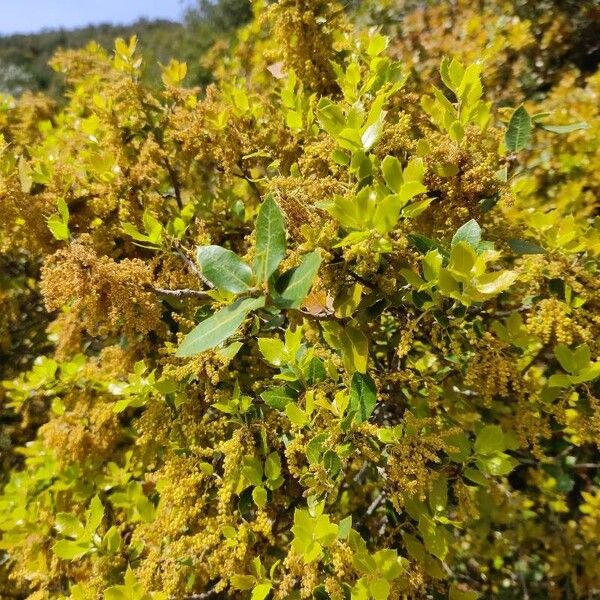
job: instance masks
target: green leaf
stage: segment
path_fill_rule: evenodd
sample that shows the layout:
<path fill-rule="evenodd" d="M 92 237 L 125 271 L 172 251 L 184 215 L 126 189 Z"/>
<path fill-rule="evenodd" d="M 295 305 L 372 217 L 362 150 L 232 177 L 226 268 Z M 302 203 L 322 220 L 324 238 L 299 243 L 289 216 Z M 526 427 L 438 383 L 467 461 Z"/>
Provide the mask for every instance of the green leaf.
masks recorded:
<path fill-rule="evenodd" d="M 54 544 L 53 549 L 54 554 L 59 558 L 66 560 L 75 560 L 81 558 L 90 551 L 90 545 L 88 541 L 59 540 Z"/>
<path fill-rule="evenodd" d="M 341 352 L 345 368 L 350 373 L 357 371 L 361 373 L 366 373 L 368 359 L 369 343 L 368 339 L 361 329 L 350 324 L 345 327 L 334 321 L 323 321 L 322 326 L 325 340 L 333 348 Z"/>
<path fill-rule="evenodd" d="M 268 363 L 274 366 L 281 366 L 286 358 L 286 350 L 284 342 L 278 338 L 259 338 L 258 340 L 259 350 Z"/>
<path fill-rule="evenodd" d="M 363 148 L 368 151 L 379 141 L 383 132 L 383 120 L 378 120 L 365 129 L 361 137 L 361 140 Z"/>
<path fill-rule="evenodd" d="M 438 558 L 443 561 L 446 556 L 448 549 L 444 528 L 436 525 L 436 524 L 431 518 L 424 514 L 422 514 L 419 519 L 418 528 L 426 548 L 429 552 Z"/>
<path fill-rule="evenodd" d="M 485 296 L 494 295 L 498 294 L 511 286 L 518 277 L 518 272 L 504 270 L 503 271 L 499 271 L 487 273 L 479 277 L 477 284 L 474 286 L 477 291 Z"/>
<path fill-rule="evenodd" d="M 218 289 L 237 294 L 248 291 L 251 287 L 253 276 L 251 268 L 237 256 L 234 252 L 216 245 L 211 245 L 207 246 L 197 247 L 196 258 L 203 275 Z"/>
<path fill-rule="evenodd" d="M 440 513 L 444 511 L 447 505 L 448 489 L 448 478 L 442 475 L 432 482 L 429 497 L 429 505 L 434 513 Z"/>
<path fill-rule="evenodd" d="M 261 486 L 256 486 L 252 492 L 252 496 L 253 500 L 258 508 L 262 509 L 266 506 L 267 502 L 267 492 L 265 488 Z"/>
<path fill-rule="evenodd" d="M 494 425 L 487 425 L 482 428 L 477 435 L 474 445 L 475 452 L 479 454 L 489 454 L 498 451 L 502 451 L 506 448 L 504 440 L 504 435 L 500 426 Z"/>
<path fill-rule="evenodd" d="M 277 480 L 281 474 L 281 463 L 279 455 L 277 452 L 271 452 L 267 457 L 265 461 L 264 471 L 267 478 L 271 480 Z"/>
<path fill-rule="evenodd" d="M 369 374 L 364 374 L 357 372 L 352 375 L 351 384 L 349 406 L 350 411 L 356 411 L 355 420 L 360 423 L 368 420 L 372 413 L 375 407 L 377 399 L 377 391 L 374 381 Z"/>
<path fill-rule="evenodd" d="M 507 149 L 511 152 L 517 152 L 526 147 L 529 141 L 532 129 L 532 122 L 530 116 L 522 104 L 512 114 L 505 136 L 505 141 Z"/>
<path fill-rule="evenodd" d="M 103 518 L 104 514 L 104 507 L 98 495 L 97 495 L 90 501 L 90 506 L 87 512 L 87 521 L 85 527 L 86 533 L 91 534 L 95 532 L 99 526 Z"/>
<path fill-rule="evenodd" d="M 151 243 L 150 236 L 143 234 L 138 230 L 134 224 L 127 222 L 122 222 L 121 226 L 124 232 L 128 234 L 133 240 L 144 242 Z"/>
<path fill-rule="evenodd" d="M 577 373 L 578 371 L 577 363 L 575 359 L 575 354 L 569 349 L 567 345 L 561 343 L 557 345 L 554 349 L 554 353 L 559 363 L 564 370 L 571 374 Z"/>
<path fill-rule="evenodd" d="M 288 388 L 284 386 L 273 388 L 262 393 L 261 397 L 267 405 L 279 411 L 283 411 L 289 403 L 294 401 L 295 397 Z"/>
<path fill-rule="evenodd" d="M 58 240 L 64 241 L 69 239 L 70 233 L 68 225 L 69 217 L 69 210 L 67 204 L 63 198 L 58 198 L 57 205 L 58 214 L 54 214 L 49 217 L 47 221 L 47 224 L 54 238 Z"/>
<path fill-rule="evenodd" d="M 388 38 L 378 33 L 377 32 L 370 40 L 367 48 L 367 52 L 369 56 L 373 57 L 378 55 L 382 53 L 386 48 L 389 42 Z"/>
<path fill-rule="evenodd" d="M 309 292 L 321 263 L 321 257 L 319 251 L 314 251 L 304 256 L 299 266 L 281 275 L 277 281 L 276 288 L 280 295 L 275 299 L 279 306 L 290 308 L 298 308 L 305 299 Z"/>
<path fill-rule="evenodd" d="M 179 357 L 189 357 L 217 346 L 235 333 L 243 322 L 250 311 L 263 307 L 265 303 L 265 297 L 251 298 L 239 299 L 230 305 L 220 310 L 207 319 L 203 321 L 185 336 L 175 355 Z"/>
<path fill-rule="evenodd" d="M 322 129 L 334 137 L 340 133 L 346 123 L 342 109 L 336 104 L 326 98 L 321 98 L 317 106 L 317 118 Z"/>
<path fill-rule="evenodd" d="M 306 456 L 308 461 L 310 465 L 316 464 L 319 462 L 324 449 L 324 445 L 328 438 L 329 438 L 329 434 L 325 433 L 321 433 L 312 438 L 308 443 L 305 450 Z"/>
<path fill-rule="evenodd" d="M 471 445 L 465 433 L 459 432 L 460 433 L 453 434 L 447 437 L 446 440 L 449 446 L 447 452 L 451 459 L 456 462 L 465 462 L 469 457 L 471 453 Z"/>
<path fill-rule="evenodd" d="M 306 413 L 302 410 L 294 403 L 288 403 L 285 408 L 286 414 L 291 422 L 298 427 L 302 427 L 307 424 L 308 420 Z"/>
<path fill-rule="evenodd" d="M 56 514 L 56 522 L 55 526 L 58 532 L 62 535 L 71 538 L 77 538 L 82 536 L 85 530 L 83 525 L 76 516 L 68 513 L 61 513 Z"/>
<path fill-rule="evenodd" d="M 235 589 L 244 591 L 251 589 L 255 585 L 256 581 L 255 577 L 251 575 L 237 575 L 237 574 L 230 577 L 231 586 Z"/>
<path fill-rule="evenodd" d="M 550 132 L 558 134 L 564 134 L 579 130 L 589 129 L 589 124 L 585 122 L 577 122 L 572 124 L 562 125 L 540 124 L 539 126 L 543 129 Z"/>
<path fill-rule="evenodd" d="M 352 516 L 350 515 L 338 522 L 338 539 L 342 540 L 346 540 L 349 536 L 352 525 Z"/>
<path fill-rule="evenodd" d="M 479 597 L 479 593 L 474 591 L 464 591 L 460 590 L 456 584 L 453 584 L 450 589 L 449 594 L 449 600 L 477 600 Z"/>
<path fill-rule="evenodd" d="M 257 457 L 249 455 L 244 458 L 243 463 L 242 473 L 249 483 L 255 486 L 259 486 L 262 484 L 263 474 L 263 466 L 261 462 Z"/>
<path fill-rule="evenodd" d="M 464 469 L 464 476 L 471 481 L 479 485 L 486 487 L 488 486 L 488 481 L 485 476 L 478 470 L 474 468 L 468 467 Z"/>
<path fill-rule="evenodd" d="M 286 233 L 283 213 L 274 199 L 272 195 L 268 195 L 263 202 L 258 212 L 256 223 L 256 247 L 255 270 L 256 276 L 259 281 L 267 281 L 276 270 L 285 255 L 286 249 Z"/>
<path fill-rule="evenodd" d="M 472 248 L 476 248 L 481 240 L 481 229 L 478 223 L 473 219 L 470 220 L 459 228 L 454 235 L 451 242 L 451 247 L 455 246 L 462 241 L 467 242 Z"/>
<path fill-rule="evenodd" d="M 369 583 L 369 590 L 373 600 L 387 600 L 390 590 L 390 585 L 385 578 L 379 578 Z"/>
<path fill-rule="evenodd" d="M 386 156 L 381 163 L 381 168 L 386 184 L 393 192 L 398 193 L 400 190 L 403 183 L 402 168 L 399 160 L 392 156 Z"/>
<path fill-rule="evenodd" d="M 104 591 L 104 600 L 131 600 L 131 599 L 124 586 L 112 586 L 108 588 Z"/>
<path fill-rule="evenodd" d="M 497 452 L 493 454 L 484 456 L 476 460 L 477 465 L 482 471 L 494 476 L 501 476 L 506 475 L 512 471 L 519 462 L 517 460 L 502 452 Z"/>
<path fill-rule="evenodd" d="M 526 240 L 516 239 L 511 239 L 506 242 L 514 253 L 523 255 L 528 254 L 542 254 L 546 251 L 538 245 L 532 242 Z"/>
<path fill-rule="evenodd" d="M 121 536 L 117 527 L 113 525 L 107 532 L 103 538 L 102 544 L 110 554 L 116 554 L 120 550 L 121 546 Z"/>
<path fill-rule="evenodd" d="M 331 450 L 329 450 L 324 453 L 323 458 L 323 465 L 325 469 L 330 477 L 335 478 L 340 472 L 342 468 L 341 460 L 337 453 Z"/>
<path fill-rule="evenodd" d="M 264 600 L 268 595 L 272 587 L 272 583 L 266 582 L 258 585 L 252 590 L 251 600 Z"/>

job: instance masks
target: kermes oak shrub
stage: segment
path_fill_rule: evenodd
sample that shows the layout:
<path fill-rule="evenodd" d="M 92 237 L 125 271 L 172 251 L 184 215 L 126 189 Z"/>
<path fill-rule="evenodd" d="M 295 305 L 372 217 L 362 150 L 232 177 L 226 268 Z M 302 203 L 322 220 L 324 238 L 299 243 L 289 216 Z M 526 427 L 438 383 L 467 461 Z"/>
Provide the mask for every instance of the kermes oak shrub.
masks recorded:
<path fill-rule="evenodd" d="M 2 493 L 0 497 L 0 597 L 39 600 L 291 599 L 500 598 L 590 598 L 600 593 L 599 385 L 600 224 L 597 215 L 600 132 L 598 117 L 599 77 L 565 69 L 546 94 L 521 95 L 536 67 L 524 59 L 515 70 L 485 70 L 523 51 L 535 56 L 535 27 L 516 13 L 480 32 L 471 3 L 458 3 L 452 22 L 469 24 L 464 42 L 444 35 L 444 5 L 417 9 L 405 18 L 414 29 L 424 18 L 422 60 L 410 49 L 415 40 L 350 26 L 341 7 L 322 1 L 283 0 L 269 5 L 255 3 L 255 20 L 239 32 L 236 49 L 212 56 L 219 83 L 202 92 L 185 87 L 186 66 L 174 60 L 163 67 L 163 90 L 150 90 L 139 82 L 143 62 L 134 40 L 118 40 L 109 54 L 97 46 L 57 54 L 52 65 L 64 74 L 69 90 L 60 106 L 42 96 L 2 97 L 0 173 L 0 351 L 2 355 Z"/>

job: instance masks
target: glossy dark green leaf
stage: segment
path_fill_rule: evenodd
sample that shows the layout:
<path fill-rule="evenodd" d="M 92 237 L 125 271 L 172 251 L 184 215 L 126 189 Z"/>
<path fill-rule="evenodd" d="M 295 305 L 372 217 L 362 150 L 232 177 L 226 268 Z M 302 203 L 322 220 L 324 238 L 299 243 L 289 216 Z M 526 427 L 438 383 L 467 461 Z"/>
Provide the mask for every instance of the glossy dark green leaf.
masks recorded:
<path fill-rule="evenodd" d="M 255 270 L 257 279 L 261 281 L 267 281 L 276 270 L 285 255 L 286 249 L 286 233 L 283 213 L 274 199 L 272 195 L 268 195 L 263 202 L 258 212 L 256 223 L 256 247 Z"/>
<path fill-rule="evenodd" d="M 511 239 L 506 242 L 514 253 L 523 255 L 530 254 L 541 254 L 546 253 L 544 249 L 538 245 L 532 242 L 526 240 L 518 239 Z"/>
<path fill-rule="evenodd" d="M 267 390 L 261 394 L 261 397 L 267 405 L 277 410 L 281 411 L 285 410 L 286 405 L 295 400 L 295 396 L 291 390 L 286 386 L 280 386 L 278 387 Z"/>
<path fill-rule="evenodd" d="M 511 152 L 517 152 L 526 147 L 529 141 L 533 127 L 531 118 L 524 106 L 520 105 L 513 113 L 509 122 L 505 137 L 506 148 Z"/>
<path fill-rule="evenodd" d="M 542 124 L 538 125 L 543 129 L 550 132 L 558 134 L 566 134 L 575 131 L 582 130 L 590 128 L 587 122 L 577 122 L 572 124 L 562 125 Z"/>
<path fill-rule="evenodd" d="M 189 357 L 217 346 L 234 334 L 243 322 L 250 311 L 263 307 L 265 303 L 265 297 L 240 299 L 215 313 L 210 317 L 199 324 L 186 335 L 176 353 L 177 357 Z"/>
<path fill-rule="evenodd" d="M 375 383 L 370 374 L 355 372 L 351 380 L 351 384 L 349 406 L 349 411 L 356 411 L 355 420 L 360 423 L 368 420 L 372 413 L 375 407 L 377 399 L 377 393 Z"/>
<path fill-rule="evenodd" d="M 473 218 L 457 230 L 452 239 L 451 244 L 452 248 L 462 241 L 467 242 L 472 248 L 476 248 L 481 240 L 481 229 L 478 223 Z"/>
<path fill-rule="evenodd" d="M 197 261 L 202 273 L 217 289 L 227 291 L 233 293 L 242 293 L 248 291 L 251 287 L 253 276 L 251 268 L 239 257 L 234 252 L 216 245 L 198 247 L 196 254 Z"/>
<path fill-rule="evenodd" d="M 309 292 L 318 271 L 321 261 L 320 253 L 317 250 L 304 256 L 299 266 L 285 273 L 277 280 L 276 287 L 278 294 L 276 301 L 279 306 L 290 308 L 298 308 L 305 299 Z"/>

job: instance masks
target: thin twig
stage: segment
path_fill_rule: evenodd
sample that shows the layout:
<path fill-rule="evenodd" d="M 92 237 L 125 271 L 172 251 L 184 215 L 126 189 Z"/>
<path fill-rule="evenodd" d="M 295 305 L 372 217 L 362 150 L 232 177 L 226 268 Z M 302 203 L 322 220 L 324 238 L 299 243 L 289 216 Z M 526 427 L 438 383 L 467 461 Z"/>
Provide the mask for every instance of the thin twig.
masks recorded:
<path fill-rule="evenodd" d="M 158 288 L 150 286 L 151 290 L 158 294 L 178 299 L 187 298 L 208 298 L 210 297 L 207 291 L 197 290 L 187 288 L 179 289 L 170 289 Z"/>
<path fill-rule="evenodd" d="M 175 254 L 181 258 L 191 272 L 201 281 L 209 288 L 213 288 L 214 286 L 201 272 L 193 260 L 189 258 L 182 248 L 177 240 L 173 245 L 175 249 Z"/>
<path fill-rule="evenodd" d="M 214 587 L 204 592 L 194 594 L 187 596 L 187 600 L 206 600 L 204 599 L 209 598 L 212 596 L 217 593 L 216 586 L 214 586 Z"/>
<path fill-rule="evenodd" d="M 175 196 L 178 207 L 181 211 L 183 205 L 180 186 L 176 171 L 175 171 L 167 157 L 164 161 L 165 166 L 169 174 L 170 179 L 173 186 Z"/>
<path fill-rule="evenodd" d="M 383 499 L 384 498 L 384 494 L 382 491 L 373 501 L 369 506 L 367 509 L 366 514 L 367 516 L 371 516 L 377 508 Z"/>

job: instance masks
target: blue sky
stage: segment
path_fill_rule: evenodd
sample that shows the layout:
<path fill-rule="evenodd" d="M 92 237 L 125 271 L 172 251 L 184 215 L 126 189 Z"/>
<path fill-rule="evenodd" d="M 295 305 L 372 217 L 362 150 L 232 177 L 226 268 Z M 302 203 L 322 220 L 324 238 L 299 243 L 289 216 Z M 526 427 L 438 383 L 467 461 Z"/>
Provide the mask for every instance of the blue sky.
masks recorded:
<path fill-rule="evenodd" d="M 37 32 L 45 28 L 53 29 L 62 27 L 71 28 L 92 24 L 109 22 L 120 24 L 128 24 L 141 17 L 180 20 L 185 7 L 190 4 L 192 0 L 0 0 L 0 34 Z"/>

